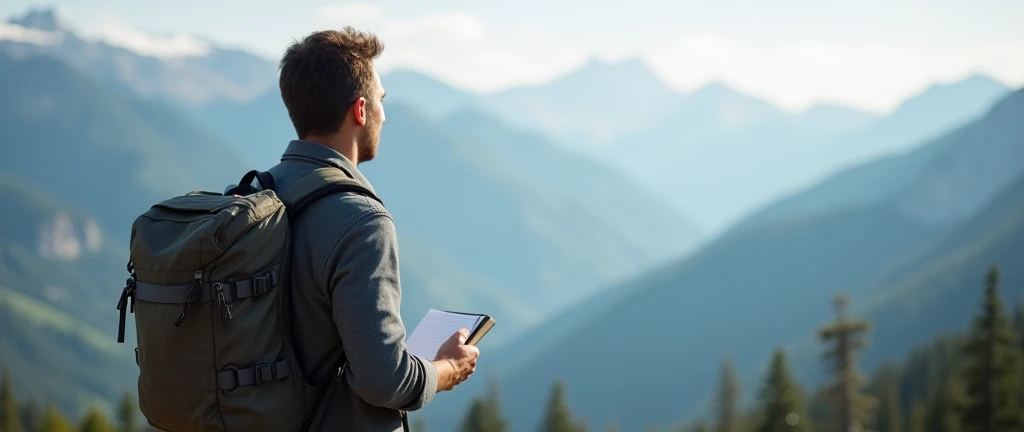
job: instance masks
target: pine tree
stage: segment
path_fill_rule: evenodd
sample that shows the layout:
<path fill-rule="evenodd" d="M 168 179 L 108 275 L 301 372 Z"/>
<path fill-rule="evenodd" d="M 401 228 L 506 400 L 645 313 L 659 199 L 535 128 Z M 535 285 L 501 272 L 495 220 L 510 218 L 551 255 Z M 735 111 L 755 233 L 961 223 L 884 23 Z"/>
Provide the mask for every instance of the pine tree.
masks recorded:
<path fill-rule="evenodd" d="M 903 432 L 905 428 L 904 420 L 905 412 L 902 402 L 904 398 L 903 390 L 905 381 L 902 368 L 898 364 L 889 363 L 881 366 L 873 373 L 867 391 L 879 401 L 879 407 L 877 419 L 874 425 L 874 429 L 879 432 Z"/>
<path fill-rule="evenodd" d="M 999 269 L 993 265 L 986 276 L 985 293 L 980 312 L 975 320 L 972 334 L 965 351 L 968 358 L 968 367 L 965 375 L 969 400 L 967 410 L 964 415 L 964 423 L 968 431 L 990 432 L 1019 431 L 1024 424 L 1020 407 L 1020 355 L 1020 341 L 1002 309 L 1002 301 L 999 297 Z"/>
<path fill-rule="evenodd" d="M 925 406 L 921 401 L 915 400 L 911 405 L 911 406 L 908 418 L 908 424 L 907 428 L 908 432 L 932 432 L 927 427 L 926 410 Z"/>
<path fill-rule="evenodd" d="M 781 350 L 776 350 L 773 356 L 770 368 L 759 395 L 761 412 L 761 422 L 756 431 L 761 432 L 802 432 L 809 431 L 808 416 L 804 407 L 803 398 L 788 369 L 785 353 Z"/>
<path fill-rule="evenodd" d="M 79 427 L 79 432 L 114 432 L 116 429 L 98 408 L 94 407 L 90 409 L 82 420 Z"/>
<path fill-rule="evenodd" d="M 460 430 L 462 432 L 478 432 L 482 431 L 481 425 L 484 414 L 483 412 L 485 409 L 484 405 L 485 403 L 483 398 L 474 398 L 466 415 L 463 420 Z"/>
<path fill-rule="evenodd" d="M 723 362 L 721 374 L 721 379 L 717 401 L 718 417 L 717 432 L 738 432 L 739 413 L 738 410 L 739 384 L 732 363 L 728 359 Z"/>
<path fill-rule="evenodd" d="M 951 376 L 958 375 L 964 366 L 963 352 L 966 339 L 960 334 L 950 336 L 941 337 L 923 347 L 913 350 L 903 368 L 902 388 L 904 389 L 903 400 L 911 400 L 928 401 L 941 390 L 944 384 Z"/>
<path fill-rule="evenodd" d="M 21 412 L 22 425 L 25 431 L 38 431 L 43 414 L 43 413 L 39 404 L 33 399 L 31 399 L 22 405 Z"/>
<path fill-rule="evenodd" d="M 821 329 L 819 335 L 824 342 L 834 342 L 834 346 L 828 349 L 825 354 L 826 359 L 832 360 L 835 377 L 829 389 L 838 422 L 838 429 L 845 432 L 862 432 L 864 423 L 870 423 L 873 419 L 872 413 L 878 401 L 861 393 L 862 380 L 856 370 L 856 352 L 867 346 L 860 337 L 870 327 L 866 321 L 849 321 L 845 314 L 848 299 L 840 294 L 834 301 L 837 313 L 837 321 Z"/>
<path fill-rule="evenodd" d="M 968 360 L 965 376 L 966 387 L 969 403 L 962 422 L 968 431 L 989 432 L 1003 432 L 1018 431 L 1024 426 L 1019 399 L 1021 380 L 1019 339 L 1004 313 L 999 291 L 1000 274 L 998 268 L 993 265 L 986 276 L 986 286 L 981 311 L 974 322 L 971 338 L 965 350 Z"/>
<path fill-rule="evenodd" d="M 138 419 L 138 407 L 132 392 L 126 392 L 122 397 L 121 403 L 118 412 L 118 432 L 139 432 Z"/>
<path fill-rule="evenodd" d="M 508 430 L 508 423 L 501 413 L 499 391 L 496 379 L 492 378 L 489 383 L 489 387 L 487 395 L 481 398 L 477 398 L 472 402 L 469 410 L 463 421 L 461 430 L 464 432 L 504 432 Z"/>
<path fill-rule="evenodd" d="M 967 404 L 964 394 L 963 384 L 958 377 L 954 375 L 944 382 L 943 386 L 933 395 L 928 407 L 925 420 L 926 430 L 930 432 L 963 432 L 963 413 Z"/>
<path fill-rule="evenodd" d="M 807 411 L 811 421 L 814 425 L 822 430 L 833 430 L 826 427 L 830 425 L 839 424 L 833 417 L 829 405 L 830 404 L 828 392 L 827 388 L 818 388 L 810 397 L 807 406 Z M 754 430 L 752 427 L 747 430 Z"/>
<path fill-rule="evenodd" d="M 1014 309 L 1013 320 L 1014 328 L 1019 338 L 1021 347 L 1024 348 L 1024 301 L 1020 301 L 1022 302 L 1018 302 L 1016 308 Z"/>
<path fill-rule="evenodd" d="M 741 431 L 753 431 L 757 429 L 758 425 L 760 425 L 761 414 L 757 406 L 741 413 L 740 420 L 736 428 Z M 808 421 L 813 424 L 813 415 L 808 411 Z"/>
<path fill-rule="evenodd" d="M 14 392 L 9 369 L 6 366 L 3 371 L 2 383 L 0 381 L 0 432 L 24 432 L 24 428 L 21 420 L 21 414 L 17 400 Z"/>
<path fill-rule="evenodd" d="M 1013 319 L 1013 325 L 1019 339 L 1019 344 L 1021 348 L 1021 353 L 1024 357 L 1024 301 L 1017 302 L 1017 306 L 1014 310 Z M 1021 364 L 1022 367 L 1020 377 L 1021 375 L 1021 383 L 1018 398 L 1021 404 L 1021 410 L 1024 410 L 1024 361 Z"/>
<path fill-rule="evenodd" d="M 572 417 L 571 411 L 565 398 L 565 393 L 564 384 L 560 381 L 556 381 L 553 386 L 541 425 L 540 430 L 543 432 L 578 432 L 582 429 L 582 425 L 576 423 Z"/>
<path fill-rule="evenodd" d="M 898 381 L 893 380 L 886 383 L 884 392 L 882 393 L 878 424 L 876 428 L 879 432 L 903 432 L 903 408 L 902 410 Z"/>
<path fill-rule="evenodd" d="M 48 405 L 44 411 L 39 427 L 36 431 L 39 432 L 74 432 L 75 429 L 72 423 L 57 410 L 54 406 Z"/>

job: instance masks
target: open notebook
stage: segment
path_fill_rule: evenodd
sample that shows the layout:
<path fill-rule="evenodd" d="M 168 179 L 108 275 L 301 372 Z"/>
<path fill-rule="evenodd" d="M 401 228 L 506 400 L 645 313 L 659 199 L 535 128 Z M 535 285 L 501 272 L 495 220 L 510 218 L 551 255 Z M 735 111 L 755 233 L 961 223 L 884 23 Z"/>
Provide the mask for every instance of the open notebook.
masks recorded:
<path fill-rule="evenodd" d="M 407 347 L 410 352 L 416 355 L 430 360 L 434 359 L 440 346 L 457 331 L 462 328 L 468 329 L 471 333 L 466 342 L 467 345 L 475 345 L 493 326 L 495 322 L 490 316 L 482 314 L 474 314 L 444 311 L 430 309 L 414 330 L 407 341 Z"/>

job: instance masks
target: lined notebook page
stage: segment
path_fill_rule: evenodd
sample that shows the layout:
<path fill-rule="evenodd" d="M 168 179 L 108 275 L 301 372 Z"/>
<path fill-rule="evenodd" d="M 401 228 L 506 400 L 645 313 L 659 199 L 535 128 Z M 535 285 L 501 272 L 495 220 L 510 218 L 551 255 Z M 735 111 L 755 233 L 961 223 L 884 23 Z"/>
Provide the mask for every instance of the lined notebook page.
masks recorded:
<path fill-rule="evenodd" d="M 414 330 L 407 340 L 407 348 L 411 353 L 433 361 L 440 346 L 457 331 L 462 328 L 466 328 L 472 333 L 483 316 L 477 315 L 459 314 L 430 309 Z"/>

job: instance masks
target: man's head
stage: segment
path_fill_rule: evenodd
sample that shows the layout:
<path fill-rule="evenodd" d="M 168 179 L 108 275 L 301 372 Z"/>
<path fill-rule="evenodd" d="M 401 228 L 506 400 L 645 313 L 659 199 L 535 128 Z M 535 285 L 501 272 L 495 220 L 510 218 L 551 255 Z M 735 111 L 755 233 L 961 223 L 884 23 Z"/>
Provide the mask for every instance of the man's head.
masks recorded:
<path fill-rule="evenodd" d="M 340 31 L 323 31 L 314 33 L 289 46 L 281 60 L 279 84 L 282 97 L 299 139 L 316 139 L 351 138 L 356 139 L 359 163 L 370 160 L 375 156 L 384 115 L 382 103 L 384 92 L 372 61 L 382 53 L 383 45 L 375 35 L 347 27 Z"/>

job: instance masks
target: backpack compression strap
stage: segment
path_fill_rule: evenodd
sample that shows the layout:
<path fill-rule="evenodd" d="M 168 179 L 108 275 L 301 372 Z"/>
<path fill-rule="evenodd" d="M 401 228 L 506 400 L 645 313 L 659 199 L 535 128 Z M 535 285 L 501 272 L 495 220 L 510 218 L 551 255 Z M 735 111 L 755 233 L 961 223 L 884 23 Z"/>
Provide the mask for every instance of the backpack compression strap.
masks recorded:
<path fill-rule="evenodd" d="M 289 217 L 293 217 L 303 211 L 306 207 L 319 199 L 334 193 L 347 192 L 352 192 L 367 196 L 383 204 L 381 200 L 371 191 L 357 181 L 351 178 L 342 170 L 332 167 L 321 167 L 306 175 L 285 191 L 279 191 L 279 195 L 286 205 Z"/>

